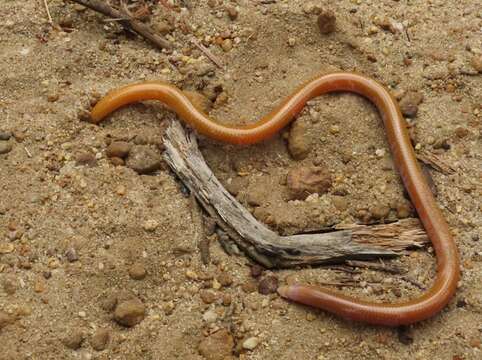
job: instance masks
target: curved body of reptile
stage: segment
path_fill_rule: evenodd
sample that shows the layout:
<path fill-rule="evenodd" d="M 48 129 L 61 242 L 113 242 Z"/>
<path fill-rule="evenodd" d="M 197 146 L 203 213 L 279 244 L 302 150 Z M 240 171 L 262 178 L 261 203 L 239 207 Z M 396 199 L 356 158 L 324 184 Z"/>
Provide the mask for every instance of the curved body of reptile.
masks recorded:
<path fill-rule="evenodd" d="M 447 224 L 437 205 L 418 164 L 408 135 L 404 118 L 401 114 L 397 103 L 386 89 L 374 80 L 352 73 L 334 73 L 317 77 L 300 87 L 271 112 L 258 121 L 246 126 L 233 126 L 223 125 L 211 119 L 196 107 L 186 94 L 172 85 L 158 82 L 147 82 L 125 86 L 109 93 L 92 109 L 91 116 L 94 122 L 98 123 L 107 115 L 120 107 L 130 103 L 146 100 L 158 100 L 177 113 L 181 119 L 192 126 L 200 133 L 219 141 L 238 144 L 251 144 L 267 139 L 291 122 L 302 109 L 308 100 L 323 94 L 343 91 L 356 93 L 368 99 L 375 104 L 383 119 L 394 162 L 433 246 L 437 257 L 437 275 L 432 287 L 419 298 L 400 303 L 376 303 L 354 299 L 328 289 L 297 284 L 279 287 L 278 292 L 283 297 L 301 303 L 323 309 L 347 319 L 366 323 L 393 326 L 415 323 L 433 316 L 445 307 L 455 293 L 459 276 L 459 262 L 457 249 Z"/>

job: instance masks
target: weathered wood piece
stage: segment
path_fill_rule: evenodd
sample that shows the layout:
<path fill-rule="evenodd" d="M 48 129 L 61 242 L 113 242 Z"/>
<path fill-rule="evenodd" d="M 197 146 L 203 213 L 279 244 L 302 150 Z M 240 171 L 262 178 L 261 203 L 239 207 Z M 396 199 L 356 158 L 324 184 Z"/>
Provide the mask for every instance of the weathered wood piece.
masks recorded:
<path fill-rule="evenodd" d="M 401 221 L 396 223 L 373 226 L 352 226 L 346 229 L 324 233 L 281 236 L 256 220 L 222 185 L 210 169 L 198 148 L 195 133 L 185 131 L 179 121 L 172 121 L 165 133 L 164 142 L 165 147 L 164 158 L 171 168 L 196 197 L 201 205 L 216 221 L 219 227 L 225 231 L 247 255 L 268 268 L 277 267 L 289 267 L 301 265 L 325 264 L 357 259 L 367 259 L 397 256 L 404 249 L 421 246 L 426 240 L 424 233 L 417 220 Z"/>

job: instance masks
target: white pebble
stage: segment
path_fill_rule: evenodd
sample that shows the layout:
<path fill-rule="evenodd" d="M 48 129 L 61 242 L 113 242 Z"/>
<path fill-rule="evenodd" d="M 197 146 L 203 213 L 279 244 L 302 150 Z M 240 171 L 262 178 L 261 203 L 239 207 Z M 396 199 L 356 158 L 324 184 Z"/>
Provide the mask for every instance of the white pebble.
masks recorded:
<path fill-rule="evenodd" d="M 258 345 L 260 341 L 258 338 L 254 337 L 251 337 L 244 341 L 242 345 L 244 349 L 250 350 L 254 350 Z"/>
<path fill-rule="evenodd" d="M 203 320 L 207 322 L 208 323 L 214 323 L 217 319 L 218 316 L 217 315 L 213 310 L 209 310 L 203 314 Z"/>

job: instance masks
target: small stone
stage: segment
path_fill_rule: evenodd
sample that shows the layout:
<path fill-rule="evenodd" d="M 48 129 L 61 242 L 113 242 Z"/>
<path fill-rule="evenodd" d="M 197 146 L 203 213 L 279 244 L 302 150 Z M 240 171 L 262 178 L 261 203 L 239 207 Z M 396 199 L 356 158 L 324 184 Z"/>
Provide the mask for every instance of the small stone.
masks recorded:
<path fill-rule="evenodd" d="M 80 348 L 85 337 L 83 332 L 80 330 L 74 330 L 74 331 L 66 336 L 62 339 L 62 343 L 67 347 L 73 350 L 76 350 Z"/>
<path fill-rule="evenodd" d="M 3 281 L 3 288 L 6 294 L 11 295 L 15 294 L 17 287 L 15 279 L 12 277 L 5 277 L 5 278 Z"/>
<path fill-rule="evenodd" d="M 217 321 L 218 316 L 216 312 L 212 310 L 207 310 L 203 315 L 203 320 L 208 323 L 213 323 Z"/>
<path fill-rule="evenodd" d="M 450 143 L 449 143 L 447 138 L 443 138 L 438 140 L 433 144 L 434 149 L 440 149 L 449 150 L 451 147 Z"/>
<path fill-rule="evenodd" d="M 332 135 L 337 135 L 340 131 L 340 127 L 337 125 L 332 125 L 329 130 Z"/>
<path fill-rule="evenodd" d="M 481 342 L 480 338 L 476 337 L 473 337 L 469 339 L 469 345 L 474 348 L 480 348 L 481 346 Z"/>
<path fill-rule="evenodd" d="M 296 38 L 292 37 L 289 37 L 288 40 L 288 44 L 290 47 L 294 47 L 296 44 Z"/>
<path fill-rule="evenodd" d="M 473 56 L 470 62 L 471 66 L 478 72 L 482 72 L 482 55 L 480 54 Z"/>
<path fill-rule="evenodd" d="M 309 195 L 314 193 L 323 194 L 327 192 L 331 186 L 332 183 L 330 173 L 325 168 L 312 166 L 313 167 L 300 167 L 290 170 L 287 176 L 287 185 L 290 192 L 290 199 L 297 199 L 302 200 L 306 199 Z"/>
<path fill-rule="evenodd" d="M 54 92 L 47 94 L 47 101 L 50 102 L 56 102 L 59 98 L 59 94 Z"/>
<path fill-rule="evenodd" d="M 125 301 L 118 304 L 115 309 L 114 316 L 114 320 L 121 325 L 128 327 L 132 327 L 140 323 L 144 319 L 145 315 L 145 306 L 139 299 L 135 298 L 135 299 Z"/>
<path fill-rule="evenodd" d="M 381 204 L 377 204 L 371 207 L 370 207 L 369 211 L 371 212 L 373 218 L 377 220 L 383 219 L 387 217 L 389 213 L 390 209 L 388 206 Z"/>
<path fill-rule="evenodd" d="M 232 49 L 233 45 L 232 40 L 228 38 L 229 39 L 224 39 L 221 44 L 221 48 L 222 48 L 224 52 L 228 52 Z"/>
<path fill-rule="evenodd" d="M 142 226 L 145 231 L 150 232 L 154 232 L 157 228 L 159 225 L 159 224 L 156 220 L 152 219 L 149 219 L 144 222 Z"/>
<path fill-rule="evenodd" d="M 154 30 L 158 32 L 158 33 L 162 35 L 166 35 L 172 32 L 175 29 L 170 24 L 165 21 L 160 20 L 153 25 Z"/>
<path fill-rule="evenodd" d="M 108 146 L 106 150 L 106 154 L 109 158 L 113 158 L 115 157 L 120 158 L 124 158 L 128 156 L 132 146 L 131 145 L 130 143 L 123 141 L 116 141 L 114 142 L 113 142 Z"/>
<path fill-rule="evenodd" d="M 90 342 L 93 349 L 98 351 L 102 351 L 106 349 L 108 345 L 110 338 L 110 333 L 108 329 L 98 329 L 92 337 Z"/>
<path fill-rule="evenodd" d="M 406 203 L 400 203 L 402 204 L 398 204 L 396 209 L 397 213 L 397 218 L 402 219 L 407 218 L 411 215 L 412 211 L 412 208 L 410 204 Z"/>
<path fill-rule="evenodd" d="M 202 301 L 206 304 L 210 304 L 216 301 L 216 295 L 212 291 L 206 290 L 201 290 L 200 293 L 200 297 Z"/>
<path fill-rule="evenodd" d="M 135 263 L 131 265 L 128 271 L 131 278 L 135 280 L 141 280 L 145 278 L 147 274 L 147 273 L 146 269 L 144 265 L 140 263 Z"/>
<path fill-rule="evenodd" d="M 75 249 L 75 248 L 72 247 L 68 249 L 65 254 L 68 261 L 70 262 L 74 262 L 79 260 L 79 258 Z"/>
<path fill-rule="evenodd" d="M 311 150 L 311 144 L 307 135 L 308 131 L 306 122 L 299 119 L 294 121 L 291 127 L 288 138 L 288 149 L 292 157 L 297 160 L 301 160 L 307 157 Z"/>
<path fill-rule="evenodd" d="M 234 344 L 234 340 L 230 333 L 226 329 L 222 329 L 204 339 L 200 342 L 198 348 L 199 354 L 203 356 L 207 360 L 226 360 L 231 358 L 232 351 Z"/>
<path fill-rule="evenodd" d="M 229 294 L 224 294 L 223 293 L 222 302 L 224 306 L 228 306 L 231 305 L 232 301 L 232 296 Z"/>
<path fill-rule="evenodd" d="M 242 347 L 247 350 L 253 350 L 257 347 L 260 342 L 259 338 L 255 337 L 250 337 L 243 342 Z"/>
<path fill-rule="evenodd" d="M 14 322 L 14 318 L 7 313 L 1 310 L 0 311 L 0 330 L 1 330 L 8 325 L 13 323 Z"/>
<path fill-rule="evenodd" d="M 13 252 L 13 251 L 15 248 L 13 244 L 11 243 L 0 243 L 0 254 L 7 254 Z"/>
<path fill-rule="evenodd" d="M 77 154 L 75 158 L 76 164 L 82 166 L 82 165 L 93 166 L 96 164 L 96 159 L 95 155 L 91 152 L 87 151 L 82 151 Z"/>
<path fill-rule="evenodd" d="M 161 169 L 162 160 L 160 154 L 149 146 L 145 145 L 137 145 L 132 147 L 129 153 L 126 163 L 127 166 L 135 171 L 139 174 L 148 174 L 156 171 Z"/>
<path fill-rule="evenodd" d="M 332 202 L 334 206 L 337 210 L 342 211 L 346 210 L 348 207 L 348 202 L 346 198 L 342 196 L 335 195 L 332 199 Z"/>
<path fill-rule="evenodd" d="M 231 6 L 226 6 L 226 11 L 228 15 L 231 20 L 236 20 L 238 17 L 239 13 L 237 9 L 235 7 Z"/>
<path fill-rule="evenodd" d="M 34 284 L 34 291 L 37 293 L 41 293 L 45 292 L 46 288 L 46 283 L 44 278 L 39 278 L 41 277 L 37 278 Z"/>
<path fill-rule="evenodd" d="M 460 138 L 464 138 L 470 133 L 469 130 L 463 127 L 457 127 L 455 130 L 455 132 L 456 136 Z"/>
<path fill-rule="evenodd" d="M 418 106 L 423 100 L 423 96 L 420 92 L 416 92 L 410 91 L 412 92 L 407 92 L 403 98 L 401 99 L 399 104 L 402 114 L 407 117 L 412 118 L 416 116 L 418 112 Z"/>
<path fill-rule="evenodd" d="M 110 162 L 115 166 L 121 166 L 125 165 L 125 163 L 124 159 L 116 157 L 112 157 L 111 159 L 110 157 Z"/>
<path fill-rule="evenodd" d="M 252 293 L 256 291 L 257 287 L 256 283 L 255 283 L 252 281 L 247 281 L 241 285 L 242 290 L 246 293 Z"/>
<path fill-rule="evenodd" d="M 254 264 L 250 269 L 250 273 L 252 277 L 256 278 L 260 276 L 263 273 L 264 269 L 263 267 L 257 264 Z"/>
<path fill-rule="evenodd" d="M 278 279 L 276 276 L 272 275 L 268 275 L 261 280 L 258 285 L 258 292 L 261 294 L 266 295 L 274 293 L 276 293 L 278 286 Z"/>
<path fill-rule="evenodd" d="M 319 28 L 321 34 L 328 34 L 334 32 L 336 27 L 336 18 L 334 12 L 330 10 L 321 10 L 321 12 L 317 19 L 318 28 Z"/>
<path fill-rule="evenodd" d="M 226 272 L 222 272 L 217 278 L 217 279 L 222 286 L 227 287 L 231 286 L 233 283 L 233 279 L 231 275 Z"/>
<path fill-rule="evenodd" d="M 0 154 L 5 154 L 9 153 L 12 149 L 12 144 L 10 142 L 4 141 L 0 141 Z"/>
<path fill-rule="evenodd" d="M 11 132 L 7 131 L 0 131 L 0 141 L 7 141 L 11 138 L 12 134 Z"/>

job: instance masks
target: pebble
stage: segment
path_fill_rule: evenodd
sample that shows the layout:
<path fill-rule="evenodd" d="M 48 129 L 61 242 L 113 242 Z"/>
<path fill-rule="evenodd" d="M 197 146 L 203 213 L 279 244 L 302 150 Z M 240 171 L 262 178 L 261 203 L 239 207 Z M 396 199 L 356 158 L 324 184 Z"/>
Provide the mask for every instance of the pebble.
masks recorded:
<path fill-rule="evenodd" d="M 154 30 L 163 35 L 167 35 L 169 33 L 173 31 L 173 27 L 168 23 L 165 21 L 160 20 L 153 25 Z"/>
<path fill-rule="evenodd" d="M 0 330 L 1 330 L 8 325 L 14 322 L 14 318 L 7 313 L 1 310 L 0 311 Z"/>
<path fill-rule="evenodd" d="M 67 347 L 73 350 L 76 350 L 80 348 L 85 338 L 85 337 L 84 333 L 80 330 L 74 330 L 69 334 L 65 336 L 62 340 L 62 343 Z"/>
<path fill-rule="evenodd" d="M 9 142 L 5 141 L 1 141 L 0 144 L 0 154 L 5 154 L 9 153 L 12 149 L 12 144 Z"/>
<path fill-rule="evenodd" d="M 369 208 L 369 210 L 373 218 L 377 220 L 383 219 L 387 217 L 390 211 L 390 207 L 386 205 L 381 204 L 377 204 L 373 206 Z"/>
<path fill-rule="evenodd" d="M 162 160 L 160 154 L 149 146 L 145 145 L 136 145 L 131 148 L 126 163 L 127 166 L 135 171 L 139 174 L 148 174 L 156 171 L 161 169 Z"/>
<path fill-rule="evenodd" d="M 123 141 L 116 141 L 112 143 L 107 147 L 106 151 L 106 155 L 110 158 L 124 158 L 128 156 L 132 146 L 131 145 L 130 143 Z"/>
<path fill-rule="evenodd" d="M 11 243 L 0 243 L 0 254 L 7 254 L 13 252 L 13 251 L 15 248 L 13 244 Z"/>
<path fill-rule="evenodd" d="M 50 102 L 56 102 L 59 98 L 59 94 L 54 92 L 47 94 L 47 101 Z"/>
<path fill-rule="evenodd" d="M 114 320 L 121 325 L 128 327 L 132 327 L 140 323 L 144 319 L 145 315 L 145 306 L 139 299 L 135 298 L 135 299 L 125 301 L 118 304 L 115 309 L 114 316 Z"/>
<path fill-rule="evenodd" d="M 276 293 L 278 286 L 278 279 L 276 276 L 272 275 L 268 275 L 262 279 L 261 280 L 258 285 L 258 292 L 261 294 L 266 295 L 274 293 Z"/>
<path fill-rule="evenodd" d="M 147 273 L 146 269 L 144 265 L 140 263 L 135 263 L 130 266 L 128 271 L 131 278 L 135 280 L 141 280 L 145 278 L 147 274 Z"/>
<path fill-rule="evenodd" d="M 257 264 L 254 264 L 250 269 L 250 273 L 252 277 L 256 278 L 262 275 L 264 268 L 261 266 Z"/>
<path fill-rule="evenodd" d="M 226 272 L 222 272 L 217 278 L 218 281 L 222 286 L 227 287 L 231 286 L 233 283 L 233 279 L 231 275 Z"/>
<path fill-rule="evenodd" d="M 330 10 L 321 10 L 321 12 L 317 19 L 318 28 L 319 28 L 321 34 L 328 34 L 334 32 L 336 27 L 336 18 L 334 12 Z"/>
<path fill-rule="evenodd" d="M 463 127 L 458 127 L 455 129 L 455 133 L 458 138 L 465 138 L 470 133 L 468 129 Z"/>
<path fill-rule="evenodd" d="M 346 198 L 342 196 L 335 195 L 334 197 L 333 195 L 332 201 L 333 205 L 337 210 L 342 211 L 346 210 L 348 207 L 348 202 Z"/>
<path fill-rule="evenodd" d="M 250 337 L 243 342 L 242 347 L 247 350 L 253 350 L 259 345 L 260 341 L 260 339 L 256 337 Z"/>
<path fill-rule="evenodd" d="M 232 40 L 230 39 L 224 39 L 221 44 L 221 48 L 222 48 L 224 52 L 228 52 L 232 49 L 233 45 Z"/>
<path fill-rule="evenodd" d="M 222 302 L 224 306 L 228 306 L 231 305 L 232 301 L 232 296 L 229 294 L 224 294 L 223 293 Z"/>
<path fill-rule="evenodd" d="M 199 354 L 207 360 L 223 360 L 230 359 L 232 351 L 234 344 L 234 340 L 231 334 L 225 329 L 222 329 L 207 337 L 200 342 L 198 348 Z"/>
<path fill-rule="evenodd" d="M 5 279 L 3 281 L 3 288 L 6 294 L 11 295 L 15 294 L 17 287 L 16 283 L 15 278 L 11 277 L 5 277 Z"/>
<path fill-rule="evenodd" d="M 256 291 L 257 287 L 256 283 L 255 283 L 252 281 L 247 281 L 241 285 L 242 290 L 246 293 L 252 293 Z"/>
<path fill-rule="evenodd" d="M 74 262 L 79 260 L 78 254 L 77 253 L 75 249 L 75 248 L 72 247 L 68 249 L 65 254 L 66 257 L 69 262 Z"/>
<path fill-rule="evenodd" d="M 237 9 L 235 7 L 231 6 L 226 6 L 226 11 L 228 15 L 231 20 L 236 20 L 238 17 L 239 13 Z"/>
<path fill-rule="evenodd" d="M 473 56 L 470 63 L 473 68 L 478 72 L 482 72 L 482 55 L 478 54 L 480 55 L 477 55 Z"/>
<path fill-rule="evenodd" d="M 301 160 L 307 157 L 311 150 L 311 143 L 307 135 L 308 131 L 305 121 L 299 120 L 294 121 L 291 127 L 288 138 L 288 149 L 292 157 L 297 160 Z"/>
<path fill-rule="evenodd" d="M 328 191 L 332 184 L 330 173 L 325 168 L 313 166 L 311 167 L 300 167 L 290 170 L 287 176 L 287 185 L 290 192 L 290 199 L 293 200 L 295 199 L 302 200 L 306 199 L 309 195 L 314 193 L 323 194 Z"/>
<path fill-rule="evenodd" d="M 203 320 L 206 322 L 211 324 L 212 323 L 216 322 L 218 316 L 216 312 L 212 310 L 207 310 L 203 315 Z"/>
<path fill-rule="evenodd" d="M 77 165 L 81 165 L 94 166 L 96 163 L 96 159 L 95 154 L 89 151 L 81 151 L 76 155 L 75 160 Z"/>
<path fill-rule="evenodd" d="M 216 301 L 216 297 L 217 298 L 214 292 L 207 290 L 201 290 L 199 294 L 202 301 L 206 304 L 210 304 Z"/>
<path fill-rule="evenodd" d="M 411 91 L 406 93 L 404 97 L 401 99 L 399 103 L 400 109 L 403 115 L 407 117 L 412 118 L 416 116 L 418 112 L 418 106 L 423 100 L 423 95 L 419 92 L 415 92 Z"/>
<path fill-rule="evenodd" d="M 98 351 L 102 351 L 106 349 L 110 340 L 110 333 L 108 329 L 101 328 L 96 331 L 90 341 L 91 345 L 93 349 Z"/>
<path fill-rule="evenodd" d="M 412 208 L 410 204 L 406 203 L 400 203 L 402 204 L 398 204 L 396 209 L 397 213 L 397 218 L 402 219 L 407 218 L 411 215 L 412 211 Z"/>
<path fill-rule="evenodd" d="M 116 157 L 112 157 L 111 159 L 110 157 L 110 162 L 115 166 L 121 166 L 125 165 L 125 163 L 124 159 Z"/>
<path fill-rule="evenodd" d="M 6 141 L 10 139 L 12 135 L 13 134 L 9 131 L 0 131 L 0 141 Z"/>
<path fill-rule="evenodd" d="M 150 220 L 146 220 L 142 225 L 143 229 L 148 232 L 154 232 L 157 228 L 159 225 L 159 224 L 156 220 L 152 219 L 148 219 Z"/>

